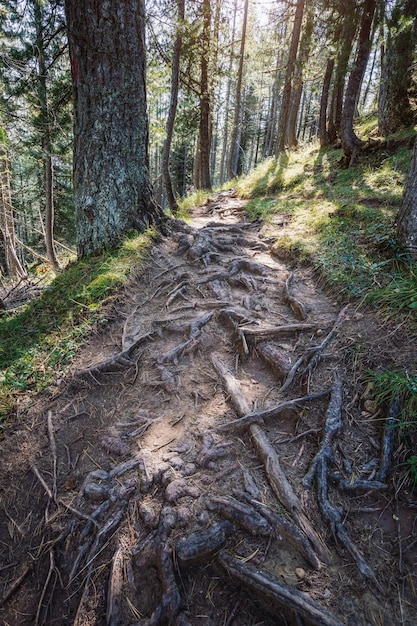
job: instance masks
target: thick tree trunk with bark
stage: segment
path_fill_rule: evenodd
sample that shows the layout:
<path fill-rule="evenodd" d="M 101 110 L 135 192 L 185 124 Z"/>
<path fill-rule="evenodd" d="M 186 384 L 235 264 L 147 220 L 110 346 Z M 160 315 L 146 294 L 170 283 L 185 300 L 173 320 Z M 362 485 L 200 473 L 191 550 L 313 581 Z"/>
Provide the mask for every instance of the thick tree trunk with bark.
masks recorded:
<path fill-rule="evenodd" d="M 177 0 L 178 14 L 178 18 L 177 33 L 174 46 L 171 75 L 171 94 L 170 103 L 166 127 L 166 137 L 164 142 L 161 165 L 163 182 L 170 210 L 175 214 L 178 210 L 178 206 L 173 189 L 169 168 L 170 154 L 175 120 L 178 101 L 179 77 L 180 62 L 182 43 L 182 31 L 185 14 L 185 0 Z"/>
<path fill-rule="evenodd" d="M 381 70 L 381 80 L 378 104 L 378 118 L 379 132 L 384 136 L 394 132 L 403 126 L 411 125 L 415 119 L 415 114 L 412 110 L 409 95 L 409 91 L 412 85 L 412 66 L 415 59 L 415 53 L 417 41 L 417 0 L 397 0 L 388 24 L 388 33 Z"/>
<path fill-rule="evenodd" d="M 282 97 L 281 108 L 278 127 L 278 134 L 276 144 L 275 154 L 277 158 L 281 152 L 285 149 L 286 139 L 286 133 L 290 109 L 292 85 L 294 75 L 295 65 L 300 37 L 305 4 L 306 0 L 297 0 L 291 42 L 287 64 L 284 88 Z"/>
<path fill-rule="evenodd" d="M 149 225 L 161 223 L 162 213 L 154 199 L 150 182 L 148 152 L 148 127 L 146 93 L 145 28 L 144 0 L 126 0 L 122 3 L 94 0 L 66 0 L 66 9 L 75 100 L 74 139 L 74 180 L 77 217 L 77 249 L 80 257 L 115 246 L 128 231 L 143 230 Z"/>
<path fill-rule="evenodd" d="M 407 179 L 405 184 L 402 205 L 397 218 L 397 235 L 401 243 L 413 259 L 415 261 L 417 261 L 417 140 L 415 143 Z"/>
<path fill-rule="evenodd" d="M 361 19 L 356 58 L 354 65 L 350 74 L 345 95 L 341 124 L 341 132 L 342 146 L 347 159 L 352 162 L 363 142 L 357 137 L 354 131 L 353 126 L 356 104 L 362 81 L 365 73 L 371 46 L 371 31 L 377 0 L 364 0 Z"/>

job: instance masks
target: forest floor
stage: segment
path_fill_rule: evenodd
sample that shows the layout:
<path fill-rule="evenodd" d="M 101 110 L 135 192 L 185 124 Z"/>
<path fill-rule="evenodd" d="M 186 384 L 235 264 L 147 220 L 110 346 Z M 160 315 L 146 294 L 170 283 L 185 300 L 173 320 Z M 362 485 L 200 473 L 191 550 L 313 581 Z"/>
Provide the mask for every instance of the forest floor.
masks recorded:
<path fill-rule="evenodd" d="M 391 427 L 398 409 L 393 402 L 387 414 L 378 409 L 365 373 L 370 369 L 415 364 L 417 349 L 401 325 L 386 324 L 374 314 L 325 293 L 308 266 L 296 267 L 272 245 L 276 233 L 286 228 L 287 217 L 275 216 L 270 225 L 246 221 L 241 200 L 224 191 L 194 210 L 190 224 L 176 220 L 171 234 L 155 244 L 145 264 L 109 311 L 113 321 L 91 338 L 78 357 L 71 376 L 62 381 L 54 394 L 40 396 L 25 418 L 7 425 L 0 462 L 0 623 L 9 626 L 28 624 L 226 626 L 285 625 L 414 626 L 417 613 L 417 542 L 415 538 L 417 499 L 397 465 L 390 464 L 392 448 L 402 458 Z"/>

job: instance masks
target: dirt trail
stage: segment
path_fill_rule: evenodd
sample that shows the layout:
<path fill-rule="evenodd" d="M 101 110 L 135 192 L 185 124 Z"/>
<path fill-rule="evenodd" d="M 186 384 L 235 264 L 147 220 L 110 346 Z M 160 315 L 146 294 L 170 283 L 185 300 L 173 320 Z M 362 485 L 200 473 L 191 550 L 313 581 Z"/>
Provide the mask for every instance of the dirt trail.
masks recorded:
<path fill-rule="evenodd" d="M 245 221 L 241 202 L 225 191 L 194 211 L 191 226 L 177 221 L 172 234 L 154 247 L 145 266 L 118 303 L 117 315 L 104 333 L 93 337 L 78 360 L 73 377 L 63 382 L 54 397 L 42 402 L 8 432 L 2 446 L 0 526 L 0 623 L 6 625 L 36 624 L 185 625 L 229 626 L 282 625 L 411 626 L 416 623 L 416 499 L 389 469 L 387 448 L 383 443 L 385 416 L 376 412 L 371 391 L 362 378 L 366 368 L 415 360 L 415 350 L 397 328 L 381 327 L 372 316 L 327 296 L 317 285 L 308 267 L 291 270 L 288 262 L 270 254 L 272 229 L 285 228 L 285 222 L 269 226 Z"/>

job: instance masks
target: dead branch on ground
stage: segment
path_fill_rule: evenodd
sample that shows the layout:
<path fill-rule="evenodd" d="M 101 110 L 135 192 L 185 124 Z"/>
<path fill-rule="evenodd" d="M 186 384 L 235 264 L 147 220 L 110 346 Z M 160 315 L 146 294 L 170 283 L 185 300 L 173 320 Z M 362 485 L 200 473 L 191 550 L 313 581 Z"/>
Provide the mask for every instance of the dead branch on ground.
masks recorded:
<path fill-rule="evenodd" d="M 218 556 L 218 563 L 234 578 L 254 592 L 262 599 L 267 601 L 269 610 L 275 610 L 277 616 L 282 617 L 282 606 L 288 608 L 300 614 L 316 626 L 344 626 L 342 622 L 327 609 L 321 606 L 313 600 L 307 594 L 289 586 L 278 582 L 268 575 L 222 550 Z"/>

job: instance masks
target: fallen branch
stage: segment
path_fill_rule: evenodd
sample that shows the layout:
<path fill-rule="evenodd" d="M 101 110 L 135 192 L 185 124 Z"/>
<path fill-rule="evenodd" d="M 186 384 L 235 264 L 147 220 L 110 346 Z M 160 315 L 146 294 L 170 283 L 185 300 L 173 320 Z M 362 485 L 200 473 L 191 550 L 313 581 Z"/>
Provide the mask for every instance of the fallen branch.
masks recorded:
<path fill-rule="evenodd" d="M 342 622 L 327 609 L 321 606 L 304 593 L 287 585 L 275 581 L 271 577 L 248 564 L 241 561 L 222 550 L 218 556 L 218 563 L 234 578 L 268 602 L 268 610 L 274 610 L 277 617 L 282 618 L 282 607 L 296 611 L 316 626 L 344 626 Z"/>
<path fill-rule="evenodd" d="M 329 558 L 329 554 L 321 539 L 315 531 L 307 517 L 304 513 L 299 499 L 285 475 L 281 467 L 278 456 L 268 439 L 258 424 L 252 423 L 249 427 L 250 435 L 255 448 L 264 465 L 268 480 L 274 492 L 281 503 L 300 526 L 308 537 L 322 561 L 327 562 Z M 250 409 L 247 400 L 241 391 L 235 378 L 229 371 L 218 355 L 213 353 L 211 357 L 214 367 L 223 380 L 223 384 L 238 415 L 243 416 L 247 415 Z"/>
<path fill-rule="evenodd" d="M 106 622 L 106 626 L 119 626 L 122 620 L 123 581 L 124 563 L 124 547 L 119 546 L 113 556 L 112 561 L 108 587 L 107 599 Z"/>
<path fill-rule="evenodd" d="M 324 390 L 324 391 L 283 402 L 271 408 L 252 412 L 240 418 L 219 426 L 216 430 L 223 431 L 235 430 L 244 427 L 249 426 L 250 424 L 262 422 L 263 420 L 275 417 L 284 411 L 302 406 L 309 401 L 321 398 L 327 395 L 331 392 L 331 388 Z"/>
<path fill-rule="evenodd" d="M 303 320 L 307 319 L 307 312 L 305 306 L 291 294 L 290 289 L 290 284 L 293 278 L 294 274 L 295 273 L 291 273 L 287 279 L 285 283 L 284 294 L 285 292 L 285 300 L 288 304 L 298 319 Z"/>

